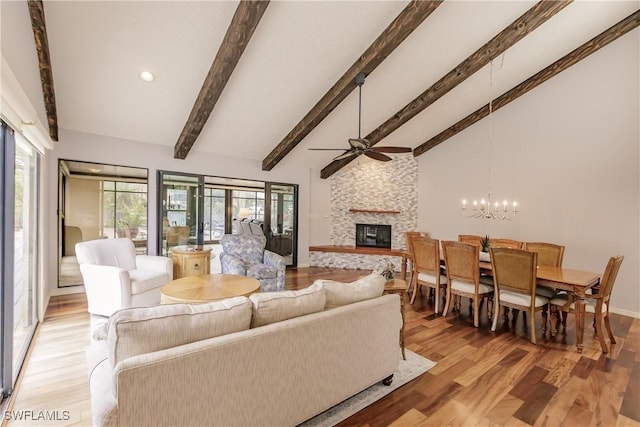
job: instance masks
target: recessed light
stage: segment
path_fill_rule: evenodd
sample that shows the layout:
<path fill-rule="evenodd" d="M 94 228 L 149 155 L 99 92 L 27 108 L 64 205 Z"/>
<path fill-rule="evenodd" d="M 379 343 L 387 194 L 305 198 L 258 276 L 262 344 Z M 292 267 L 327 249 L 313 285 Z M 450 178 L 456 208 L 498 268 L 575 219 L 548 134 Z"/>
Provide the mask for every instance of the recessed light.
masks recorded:
<path fill-rule="evenodd" d="M 155 76 L 149 71 L 142 71 L 139 76 L 143 81 L 148 82 L 152 82 L 155 78 Z"/>

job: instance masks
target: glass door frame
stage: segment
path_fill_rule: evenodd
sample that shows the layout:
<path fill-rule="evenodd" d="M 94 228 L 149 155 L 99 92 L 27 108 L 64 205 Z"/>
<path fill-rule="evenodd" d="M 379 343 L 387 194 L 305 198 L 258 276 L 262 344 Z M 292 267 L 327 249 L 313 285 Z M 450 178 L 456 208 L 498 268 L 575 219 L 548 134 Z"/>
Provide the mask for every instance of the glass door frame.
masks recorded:
<path fill-rule="evenodd" d="M 30 266 L 33 270 L 33 281 L 29 284 L 28 295 L 31 299 L 31 307 L 33 311 L 32 324 L 24 337 L 25 346 L 19 354 L 14 354 L 15 346 L 15 309 L 14 305 L 15 287 L 15 184 L 15 167 L 17 148 L 17 142 L 14 129 L 0 119 L 0 261 L 2 265 L 0 269 L 0 276 L 3 284 L 0 288 L 0 324 L 2 331 L 0 338 L 0 397 L 5 397 L 11 394 L 19 373 L 23 366 L 24 361 L 39 322 L 39 317 L 37 313 L 40 281 L 39 267 L 40 263 L 39 254 L 41 195 L 41 153 L 25 140 L 34 153 L 34 171 L 33 182 L 35 186 L 35 193 L 32 197 L 34 202 L 33 211 L 28 214 L 34 215 L 33 230 L 33 238 L 36 246 L 33 252 L 33 259 L 29 259 Z"/>
<path fill-rule="evenodd" d="M 197 218 L 195 219 L 196 225 L 196 245 L 203 245 L 204 241 L 204 176 L 199 174 L 158 170 L 157 175 L 157 243 L 156 247 L 158 255 L 163 255 L 163 238 L 164 234 L 163 225 L 163 212 L 164 190 L 164 176 L 182 176 L 197 179 L 198 183 L 196 196 L 197 200 Z M 165 256 L 169 256 L 168 252 Z"/>
<path fill-rule="evenodd" d="M 298 243 L 298 185 L 296 184 L 273 182 L 265 182 L 265 210 L 264 221 L 265 227 L 269 227 L 271 231 L 271 216 L 272 200 L 271 195 L 273 186 L 284 186 L 293 188 L 293 201 L 294 205 L 293 214 L 293 225 L 292 248 L 292 260 L 290 265 L 287 265 L 288 268 L 293 268 L 297 267 Z"/>

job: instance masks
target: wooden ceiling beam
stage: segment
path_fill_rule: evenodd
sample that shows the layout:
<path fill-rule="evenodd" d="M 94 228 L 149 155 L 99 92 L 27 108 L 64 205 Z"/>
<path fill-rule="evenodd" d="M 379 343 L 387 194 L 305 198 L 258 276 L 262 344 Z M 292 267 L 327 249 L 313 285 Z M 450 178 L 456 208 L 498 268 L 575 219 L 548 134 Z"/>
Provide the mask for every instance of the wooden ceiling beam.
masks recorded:
<path fill-rule="evenodd" d="M 572 0 L 542 0 L 535 5 L 481 47 L 416 98 L 366 136 L 372 146 L 376 144 L 414 117 L 498 56 L 570 4 Z M 320 178 L 327 178 L 348 164 L 353 158 L 335 160 L 322 169 Z"/>
<path fill-rule="evenodd" d="M 501 108 L 558 74 L 640 25 L 640 10 L 632 14 L 547 67 L 493 100 L 492 101 L 492 112 Z M 414 157 L 421 155 L 485 117 L 489 115 L 489 105 L 488 103 L 439 134 L 430 139 L 414 149 Z"/>
<path fill-rule="evenodd" d="M 58 133 L 57 112 L 53 77 L 50 56 L 44 10 L 44 6 L 42 0 L 27 0 L 34 37 L 38 59 L 41 83 L 50 136 L 53 141 L 58 141 Z"/>
<path fill-rule="evenodd" d="M 261 169 L 268 171 L 272 169 L 290 152 L 318 125 L 356 88 L 355 77 L 362 72 L 368 75 L 401 43 L 441 4 L 442 0 L 432 1 L 412 0 L 344 74 L 339 79 L 301 120 L 263 160 Z"/>
<path fill-rule="evenodd" d="M 205 125 L 219 98 L 251 38 L 270 1 L 268 0 L 241 0 L 235 12 L 231 22 L 196 100 L 186 123 L 174 147 L 174 158 L 185 159 Z"/>

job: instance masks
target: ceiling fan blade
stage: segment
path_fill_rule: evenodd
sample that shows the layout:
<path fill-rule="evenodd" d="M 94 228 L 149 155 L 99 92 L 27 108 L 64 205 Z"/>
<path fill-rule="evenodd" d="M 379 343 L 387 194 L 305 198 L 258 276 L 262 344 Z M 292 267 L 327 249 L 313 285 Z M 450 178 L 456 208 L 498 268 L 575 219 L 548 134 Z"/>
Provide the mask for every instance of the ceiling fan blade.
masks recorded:
<path fill-rule="evenodd" d="M 379 147 L 375 146 L 377 147 L 371 147 L 370 150 L 375 152 L 382 153 L 405 153 L 412 152 L 412 149 L 408 147 L 401 147 L 383 146 Z"/>
<path fill-rule="evenodd" d="M 338 156 L 333 159 L 334 161 L 337 160 L 347 159 L 348 158 L 355 157 L 358 155 L 354 153 L 353 152 L 349 150 L 344 153 Z"/>
<path fill-rule="evenodd" d="M 365 151 L 364 154 L 369 157 L 373 159 L 386 162 L 392 160 L 392 158 L 384 154 L 373 151 Z"/>
<path fill-rule="evenodd" d="M 347 151 L 343 148 L 339 148 L 341 149 L 335 148 L 337 149 L 327 148 L 308 148 L 308 150 L 319 151 Z"/>
<path fill-rule="evenodd" d="M 355 149 L 365 149 L 369 147 L 369 142 L 367 139 L 361 138 L 350 138 L 348 141 L 351 147 Z"/>

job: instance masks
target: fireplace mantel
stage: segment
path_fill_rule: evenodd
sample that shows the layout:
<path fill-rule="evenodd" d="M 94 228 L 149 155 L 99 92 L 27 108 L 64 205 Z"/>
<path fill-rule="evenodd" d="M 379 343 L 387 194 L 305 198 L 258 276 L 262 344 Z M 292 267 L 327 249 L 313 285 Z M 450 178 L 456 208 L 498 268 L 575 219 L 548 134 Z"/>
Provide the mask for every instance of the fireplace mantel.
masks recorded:
<path fill-rule="evenodd" d="M 356 213 L 366 213 L 387 214 L 399 214 L 400 212 L 401 211 L 393 210 L 381 210 L 367 209 L 363 209 L 349 208 L 349 212 Z"/>

